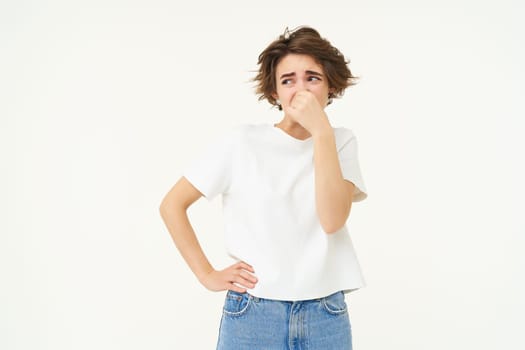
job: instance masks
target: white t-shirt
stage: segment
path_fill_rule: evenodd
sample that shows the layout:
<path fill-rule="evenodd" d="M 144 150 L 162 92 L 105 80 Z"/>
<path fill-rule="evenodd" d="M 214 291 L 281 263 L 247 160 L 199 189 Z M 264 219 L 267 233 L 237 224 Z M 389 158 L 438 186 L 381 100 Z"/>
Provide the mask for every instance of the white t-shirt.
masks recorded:
<path fill-rule="evenodd" d="M 366 285 L 346 225 L 335 233 L 327 234 L 322 228 L 316 210 L 313 147 L 313 137 L 303 140 L 296 139 L 270 123 L 242 124 L 233 127 L 209 144 L 205 150 L 185 168 L 183 175 L 209 200 L 222 193 L 226 251 L 234 260 L 242 260 L 253 266 L 258 281 L 253 289 L 247 288 L 248 292 L 256 297 L 292 301 L 319 298 L 341 290 L 348 293 Z M 342 127 L 333 127 L 340 164 L 344 179 L 350 180 L 355 186 L 353 202 L 361 201 L 368 196 L 359 166 L 357 140 L 352 130 Z"/>

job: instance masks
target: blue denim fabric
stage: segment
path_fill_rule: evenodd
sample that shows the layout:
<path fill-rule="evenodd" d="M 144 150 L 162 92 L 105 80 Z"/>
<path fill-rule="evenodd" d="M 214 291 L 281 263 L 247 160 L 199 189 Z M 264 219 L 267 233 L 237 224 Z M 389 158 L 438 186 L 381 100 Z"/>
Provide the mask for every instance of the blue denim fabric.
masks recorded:
<path fill-rule="evenodd" d="M 347 306 L 343 291 L 339 291 L 330 295 L 316 299 L 296 301 L 285 301 L 261 298 L 255 297 L 248 293 L 240 293 L 228 290 L 225 298 L 222 317 L 220 324 L 216 350 L 352 350 L 351 328 Z"/>

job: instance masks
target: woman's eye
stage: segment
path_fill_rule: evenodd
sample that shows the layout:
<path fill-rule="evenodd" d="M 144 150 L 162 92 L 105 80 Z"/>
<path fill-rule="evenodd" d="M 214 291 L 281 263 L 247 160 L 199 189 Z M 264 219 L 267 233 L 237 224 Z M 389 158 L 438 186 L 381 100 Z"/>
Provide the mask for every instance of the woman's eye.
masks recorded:
<path fill-rule="evenodd" d="M 320 82 L 321 79 L 319 77 L 315 76 L 311 76 L 307 79 L 312 80 L 312 79 L 319 80 Z"/>
<path fill-rule="evenodd" d="M 286 79 L 282 81 L 283 86 L 284 85 L 287 84 L 291 82 L 291 79 Z"/>

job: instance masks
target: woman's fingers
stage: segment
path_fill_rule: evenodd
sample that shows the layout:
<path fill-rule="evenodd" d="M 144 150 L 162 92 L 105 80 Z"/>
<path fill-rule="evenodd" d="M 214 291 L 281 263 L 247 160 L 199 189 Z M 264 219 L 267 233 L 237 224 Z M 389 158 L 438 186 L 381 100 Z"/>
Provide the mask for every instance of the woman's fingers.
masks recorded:
<path fill-rule="evenodd" d="M 239 266 L 252 272 L 255 272 L 252 266 L 243 261 L 240 261 L 236 264 Z"/>
<path fill-rule="evenodd" d="M 250 272 L 254 273 L 255 272 L 252 266 L 242 261 L 240 261 L 220 271 L 214 271 L 207 276 L 203 281 L 203 284 L 209 289 L 215 291 L 227 289 L 233 290 L 242 293 L 246 292 L 246 288 L 253 288 L 258 281 L 257 277 L 252 275 Z"/>
<path fill-rule="evenodd" d="M 246 289 L 244 289 L 232 283 L 231 282 L 227 289 L 229 289 L 235 291 L 239 293 L 245 293 L 246 291 Z"/>
<path fill-rule="evenodd" d="M 252 288 L 256 285 L 255 284 L 245 277 L 244 277 L 242 273 L 244 271 L 239 272 L 235 271 L 233 274 L 232 278 L 232 282 L 235 282 L 245 287 Z M 243 273 L 247 274 L 246 272 Z"/>
<path fill-rule="evenodd" d="M 204 277 L 201 282 L 207 289 L 214 291 L 229 289 L 242 293 L 247 291 L 242 287 L 249 288 L 253 288 L 258 281 L 257 277 L 250 274 L 249 271 L 255 272 L 254 271 L 252 266 L 243 262 L 238 262 L 220 271 L 214 270 Z M 239 284 L 238 286 L 233 283 Z"/>
<path fill-rule="evenodd" d="M 227 282 L 237 283 L 244 287 L 250 288 L 254 288 L 256 281 L 257 283 L 257 278 L 249 273 L 248 271 L 254 271 L 252 266 L 244 262 L 240 261 L 230 266 L 230 281 Z"/>
<path fill-rule="evenodd" d="M 244 287 L 251 288 L 255 287 L 255 284 L 239 276 L 240 277 L 236 278 L 235 282 L 243 286 Z"/>
<path fill-rule="evenodd" d="M 232 266 L 233 268 L 242 269 L 244 269 L 239 271 L 241 272 L 245 272 L 242 270 L 246 270 L 249 271 L 253 273 L 255 272 L 252 266 L 242 261 L 240 261 Z M 255 278 L 256 280 L 256 277 L 251 275 L 251 274 L 246 273 L 244 274 L 250 276 L 251 279 Z"/>
<path fill-rule="evenodd" d="M 241 270 L 240 273 L 241 277 L 242 277 L 249 281 L 253 283 L 255 283 L 257 282 L 257 278 L 254 276 L 243 270 Z"/>

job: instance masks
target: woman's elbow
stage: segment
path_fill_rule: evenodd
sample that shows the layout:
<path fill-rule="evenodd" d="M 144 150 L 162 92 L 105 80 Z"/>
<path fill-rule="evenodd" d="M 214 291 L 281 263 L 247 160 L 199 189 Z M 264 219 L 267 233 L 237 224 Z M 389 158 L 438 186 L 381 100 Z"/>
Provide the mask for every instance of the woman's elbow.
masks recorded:
<path fill-rule="evenodd" d="M 343 225 L 336 225 L 328 226 L 324 226 L 323 229 L 326 234 L 332 234 L 337 232 L 343 228 L 344 227 L 344 223 Z"/>

